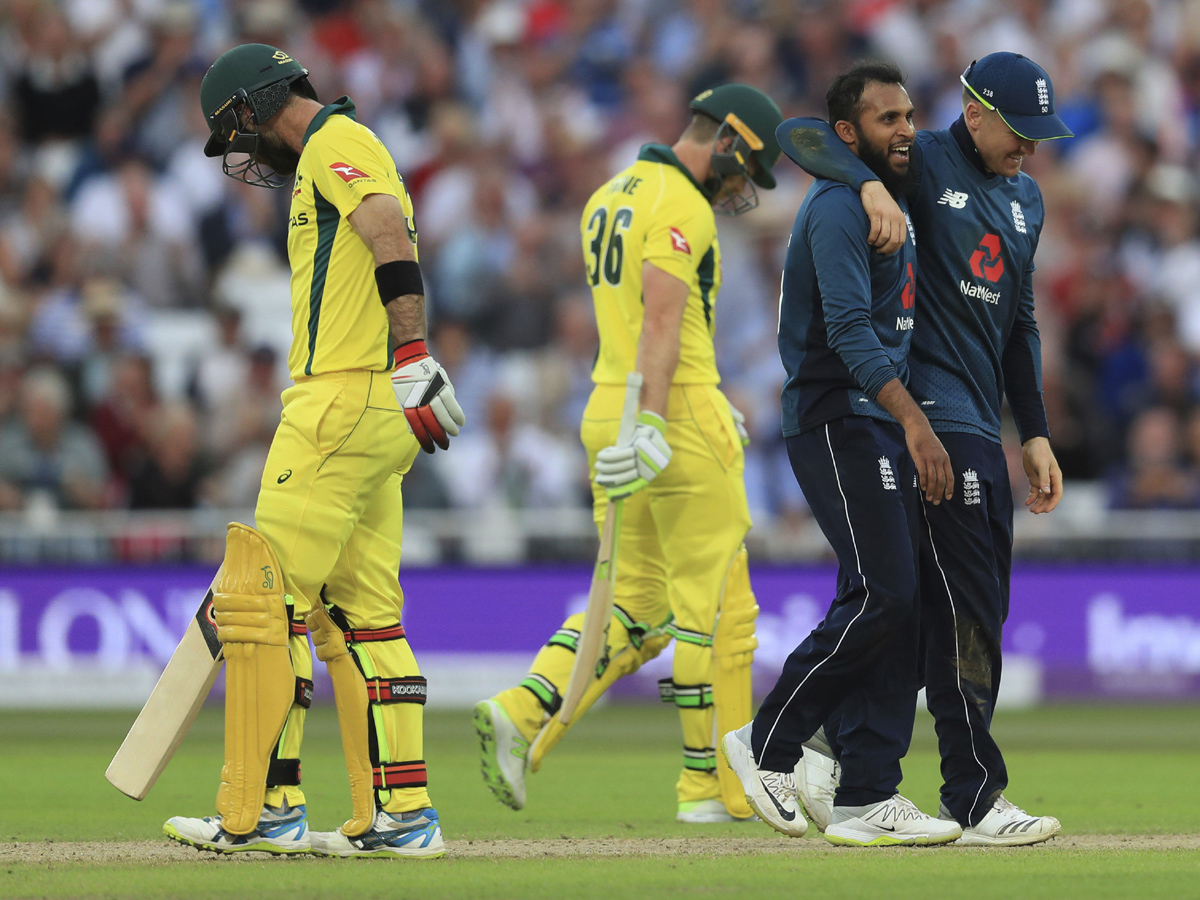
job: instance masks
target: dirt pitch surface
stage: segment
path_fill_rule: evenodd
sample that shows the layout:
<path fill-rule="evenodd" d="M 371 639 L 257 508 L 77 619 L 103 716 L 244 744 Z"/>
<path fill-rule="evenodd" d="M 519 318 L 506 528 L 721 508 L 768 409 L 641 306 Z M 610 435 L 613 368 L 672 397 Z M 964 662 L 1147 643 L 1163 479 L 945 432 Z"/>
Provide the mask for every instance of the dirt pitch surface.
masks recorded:
<path fill-rule="evenodd" d="M 767 836 L 760 838 L 721 839 L 717 838 L 641 840 L 624 838 L 536 840 L 447 841 L 448 859 L 662 858 L 713 857 L 764 854 L 873 852 L 868 848 L 838 848 L 818 839 L 797 841 Z M 159 841 L 113 842 L 7 842 L 0 844 L 0 864 L 21 863 L 43 865 L 78 863 L 88 865 L 138 864 L 159 865 L 182 863 L 216 864 L 275 861 L 287 864 L 290 858 L 261 853 L 218 854 L 203 852 L 164 839 Z M 955 847 L 960 852 L 1055 852 L 1065 850 L 1080 852 L 1171 850 L 1200 851 L 1200 834 L 1176 835 L 1086 835 L 1061 837 L 1032 847 L 1000 848 Z M 888 848 L 895 852 L 940 852 L 931 848 Z"/>

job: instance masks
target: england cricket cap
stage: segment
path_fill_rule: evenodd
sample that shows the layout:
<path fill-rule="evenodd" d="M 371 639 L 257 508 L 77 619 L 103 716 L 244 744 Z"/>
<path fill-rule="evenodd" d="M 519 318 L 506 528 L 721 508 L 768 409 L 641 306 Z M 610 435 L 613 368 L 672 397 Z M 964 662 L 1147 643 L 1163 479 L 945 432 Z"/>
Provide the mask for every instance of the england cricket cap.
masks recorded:
<path fill-rule="evenodd" d="M 1054 111 L 1054 92 L 1050 77 L 1043 68 L 1023 55 L 1010 52 L 995 52 L 973 62 L 960 77 L 961 82 L 987 109 L 996 111 L 1010 128 L 1021 138 L 1037 141 L 1073 137 L 1073 133 Z"/>

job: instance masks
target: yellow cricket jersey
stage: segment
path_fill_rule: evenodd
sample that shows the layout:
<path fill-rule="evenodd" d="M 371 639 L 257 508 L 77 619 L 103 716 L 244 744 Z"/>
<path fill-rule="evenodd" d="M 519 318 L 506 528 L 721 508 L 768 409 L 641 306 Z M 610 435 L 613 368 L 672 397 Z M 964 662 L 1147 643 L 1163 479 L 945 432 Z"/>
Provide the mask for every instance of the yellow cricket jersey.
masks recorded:
<path fill-rule="evenodd" d="M 624 384 L 627 374 L 635 369 L 638 342 L 643 324 L 642 263 L 647 262 L 691 286 L 682 324 L 680 354 L 673 384 L 719 384 L 713 341 L 715 300 L 720 286 L 720 258 L 714 214 L 706 192 L 668 146 L 651 144 L 642 148 L 637 162 L 610 180 L 593 194 L 584 210 L 581 222 L 584 258 L 592 293 L 599 334 L 599 351 L 592 375 L 596 384 Z"/>
<path fill-rule="evenodd" d="M 346 219 L 368 195 L 382 193 L 396 196 L 406 217 L 410 239 L 416 244 L 412 205 L 389 152 L 370 130 L 356 122 L 353 102 L 345 96 L 320 110 L 307 129 L 292 192 L 288 238 L 288 254 L 291 267 L 292 320 L 293 340 L 288 360 L 291 378 L 356 369 L 390 371 L 393 366 L 387 316 L 376 287 L 374 256 Z"/>

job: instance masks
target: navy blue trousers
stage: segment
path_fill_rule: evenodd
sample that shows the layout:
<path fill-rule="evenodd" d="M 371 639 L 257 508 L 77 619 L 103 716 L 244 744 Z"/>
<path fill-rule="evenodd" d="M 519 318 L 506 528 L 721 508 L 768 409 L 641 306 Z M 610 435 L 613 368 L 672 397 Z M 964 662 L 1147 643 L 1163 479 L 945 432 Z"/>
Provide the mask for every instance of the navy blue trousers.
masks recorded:
<path fill-rule="evenodd" d="M 899 763 L 911 739 L 917 687 L 918 624 L 916 555 L 920 514 L 914 469 L 899 425 L 851 415 L 787 439 L 788 459 L 814 516 L 839 559 L 837 595 L 819 626 L 790 654 L 777 681 L 753 719 L 752 747 L 761 768 L 789 772 L 802 755 L 804 743 L 842 703 L 842 729 L 861 735 L 842 756 L 846 803 L 856 806 L 890 797 L 901 779 Z"/>
<path fill-rule="evenodd" d="M 934 717 L 941 758 L 942 802 L 962 825 L 976 825 L 990 809 L 995 798 L 1008 785 L 1004 759 L 989 730 L 1001 680 L 1001 635 L 1008 612 L 1013 534 L 1013 500 L 1005 455 L 1000 444 L 974 434 L 938 433 L 953 463 L 957 486 L 953 500 L 936 507 L 924 504 L 925 525 L 920 546 L 920 576 L 927 706 Z"/>
<path fill-rule="evenodd" d="M 941 758 L 942 802 L 962 826 L 977 825 L 1007 785 L 1007 770 L 1001 753 L 989 731 L 1000 683 L 1002 627 L 1008 613 L 1012 542 L 1013 503 L 1005 456 L 999 443 L 968 433 L 940 432 L 939 436 L 950 457 L 956 480 L 954 499 L 935 506 L 923 502 L 919 555 L 921 660 L 928 707 L 935 720 Z M 863 726 L 858 709 L 848 704 L 833 712 L 825 724 L 826 736 L 840 760 L 849 760 L 889 738 Z M 888 702 L 888 695 L 868 686 L 858 704 L 878 705 Z"/>

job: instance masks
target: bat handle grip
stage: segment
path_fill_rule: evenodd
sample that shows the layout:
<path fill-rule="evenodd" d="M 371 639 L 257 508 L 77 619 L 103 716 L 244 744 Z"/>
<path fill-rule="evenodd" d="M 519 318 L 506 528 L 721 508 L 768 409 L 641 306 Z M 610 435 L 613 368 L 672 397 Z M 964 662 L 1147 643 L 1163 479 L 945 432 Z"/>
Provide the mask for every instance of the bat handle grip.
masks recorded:
<path fill-rule="evenodd" d="M 617 442 L 622 445 L 631 441 L 636 422 L 640 400 L 640 393 L 643 383 L 643 377 L 640 372 L 634 371 L 627 374 L 625 398 L 618 433 Z"/>

